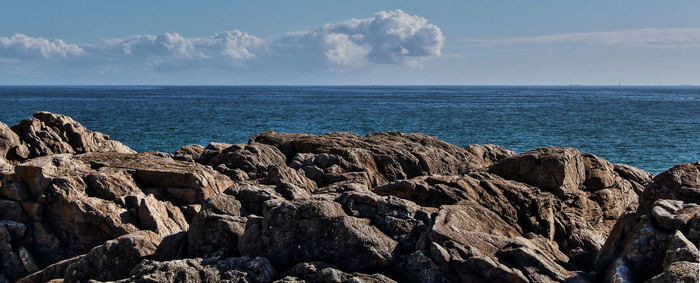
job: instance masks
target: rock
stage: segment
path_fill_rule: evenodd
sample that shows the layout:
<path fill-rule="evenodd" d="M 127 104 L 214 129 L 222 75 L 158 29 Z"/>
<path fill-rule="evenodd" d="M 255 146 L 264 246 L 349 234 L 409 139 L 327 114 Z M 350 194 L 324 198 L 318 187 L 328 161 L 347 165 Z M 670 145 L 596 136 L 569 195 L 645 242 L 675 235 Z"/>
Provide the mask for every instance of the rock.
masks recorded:
<path fill-rule="evenodd" d="M 163 188 L 168 195 L 174 200 L 187 204 L 200 203 L 206 198 L 222 192 L 232 184 L 231 180 L 223 175 L 202 165 L 178 161 L 168 158 L 148 153 L 134 154 L 102 153 L 81 154 L 78 158 L 83 161 L 102 164 L 107 167 L 128 169 L 134 172 L 134 178 L 145 185 Z"/>
<path fill-rule="evenodd" d="M 238 246 L 241 238 L 246 228 L 247 218 L 239 216 L 235 216 L 223 214 L 217 214 L 210 210 L 203 210 L 194 217 L 188 232 L 188 237 L 189 247 L 188 252 L 190 256 L 236 256 L 240 255 Z"/>
<path fill-rule="evenodd" d="M 290 134 L 271 132 L 266 132 L 251 138 L 253 142 L 271 145 L 277 148 L 285 155 L 287 160 L 293 160 L 297 154 L 330 155 L 323 157 L 317 157 L 333 162 L 347 172 L 355 172 L 360 170 L 366 172 L 373 186 L 385 184 L 387 182 L 424 175 L 441 174 L 457 174 L 491 165 L 494 161 L 491 156 L 496 159 L 506 153 L 502 153 L 500 148 L 486 146 L 479 149 L 475 147 L 468 149 L 461 148 L 429 136 L 418 134 L 408 134 L 393 132 L 371 134 L 364 138 L 351 133 L 329 133 L 318 136 L 302 134 Z M 310 163 L 323 169 L 321 161 Z"/>
<path fill-rule="evenodd" d="M 484 167 L 489 166 L 501 160 L 516 155 L 513 151 L 503 148 L 503 147 L 491 144 L 485 144 L 483 145 L 470 145 L 465 148 L 467 151 L 478 157 L 480 157 L 483 163 Z"/>
<path fill-rule="evenodd" d="M 197 160 L 196 161 L 202 164 L 209 164 L 211 159 L 216 156 L 220 155 L 223 151 L 224 150 L 232 146 L 232 144 L 212 142 L 211 141 L 204 149 Z"/>
<path fill-rule="evenodd" d="M 623 164 L 614 164 L 614 170 L 622 177 L 626 179 L 631 180 L 644 186 L 645 186 L 652 180 L 653 176 L 652 174 L 642 170 L 629 165 Z"/>
<path fill-rule="evenodd" d="M 163 237 L 155 252 L 150 258 L 157 261 L 167 261 L 176 259 L 181 258 L 186 258 L 188 254 L 188 231 L 182 231 Z"/>
<path fill-rule="evenodd" d="M 254 258 L 244 257 L 238 258 L 230 258 L 221 260 L 213 259 L 185 259 L 161 262 L 146 260 L 134 268 L 131 272 L 131 277 L 124 281 L 135 282 L 271 282 L 276 274 L 276 272 L 267 259 L 258 257 Z"/>
<path fill-rule="evenodd" d="M 700 162 L 690 164 L 685 164 L 677 165 L 672 168 L 657 175 L 649 185 L 645 189 L 640 198 L 639 210 L 643 213 L 647 212 L 651 209 L 654 202 L 659 199 L 677 200 L 681 200 L 687 203 L 700 203 Z"/>
<path fill-rule="evenodd" d="M 155 232 L 162 237 L 182 231 L 186 231 L 189 227 L 189 226 L 184 216 L 180 210 L 169 202 L 157 200 L 153 195 L 149 195 L 141 199 L 138 209 L 138 215 L 141 226 Z"/>
<path fill-rule="evenodd" d="M 678 165 L 658 175 L 647 186 L 640 196 L 640 203 L 636 212 L 624 215 L 619 219 L 596 260 L 598 280 L 605 281 L 617 280 L 621 281 L 678 282 L 685 280 L 697 280 L 698 248 L 687 239 L 694 236 L 694 219 L 700 219 L 700 209 L 698 205 L 700 188 L 700 163 Z M 693 267 L 695 271 L 689 272 Z"/>
<path fill-rule="evenodd" d="M 142 193 L 131 174 L 127 170 L 105 167 L 103 168 L 99 168 L 97 172 L 88 174 L 85 178 L 85 182 L 90 190 L 92 190 L 96 196 L 104 199 L 116 201 L 123 197 L 130 195 L 136 195 Z"/>
<path fill-rule="evenodd" d="M 694 216 L 700 214 L 700 205 L 694 204 L 686 204 L 681 201 L 675 200 L 669 200 L 663 199 L 655 201 L 651 213 L 656 221 L 658 226 L 664 229 L 672 231 L 677 230 L 685 230 L 688 223 Z"/>
<path fill-rule="evenodd" d="M 180 148 L 173 154 L 173 158 L 177 160 L 184 161 L 194 162 L 194 161 L 198 160 L 203 153 L 205 148 L 200 145 L 188 145 Z"/>
<path fill-rule="evenodd" d="M 225 193 L 233 196 L 240 201 L 242 209 L 245 213 L 241 215 L 246 216 L 248 214 L 252 214 L 262 216 L 263 214 L 264 203 L 269 200 L 283 200 L 284 198 L 281 194 L 277 192 L 273 186 L 257 185 L 245 185 L 241 186 L 228 188 Z"/>
<path fill-rule="evenodd" d="M 20 160 L 25 159 L 29 157 L 29 153 L 28 149 L 25 144 L 23 144 L 18 135 L 14 132 L 4 123 L 0 122 L 0 160 L 4 160 L 6 163 L 6 160 Z"/>
<path fill-rule="evenodd" d="M 385 234 L 398 242 L 401 249 L 408 251 L 412 251 L 421 235 L 431 223 L 430 214 L 435 211 L 432 209 L 425 209 L 410 201 L 391 196 L 387 197 L 382 197 L 369 192 L 348 192 L 341 195 L 336 201 L 342 204 L 346 213 L 351 216 L 370 219 L 372 225 L 378 228 Z"/>
<path fill-rule="evenodd" d="M 166 282 L 177 281 L 208 282 L 393 282 L 550 282 L 692 280 L 698 276 L 687 272 L 700 256 L 695 242 L 700 241 L 700 163 L 679 165 L 655 177 L 634 167 L 611 163 L 594 155 L 569 148 L 543 148 L 517 155 L 495 145 L 473 145 L 462 148 L 421 134 L 377 133 L 362 137 L 348 132 L 313 135 L 268 132 L 255 136 L 245 145 L 210 143 L 206 148 L 195 145 L 183 147 L 173 155 L 157 152 L 135 154 L 100 134 L 87 130 L 68 117 L 40 112 L 10 129 L 0 123 L 0 259 L 0 279 L 25 282 L 69 281 Z"/>
<path fill-rule="evenodd" d="M 295 265 L 284 273 L 285 277 L 275 282 L 353 282 L 374 283 L 397 282 L 381 274 L 365 274 L 356 272 L 354 273 L 347 273 L 337 269 L 330 265 L 320 262 L 312 262 L 308 263 L 304 262 Z"/>
<path fill-rule="evenodd" d="M 13 241 L 12 235 L 8 230 L 5 225 L 0 225 L 0 258 L 2 258 L 2 261 L 0 261 L 0 273 L 7 277 L 7 279 L 12 280 L 16 280 L 27 274 L 27 272 L 24 267 L 20 258 L 14 250 L 12 245 Z"/>
<path fill-rule="evenodd" d="M 254 179 L 264 177 L 268 170 L 267 168 L 272 165 L 285 165 L 285 156 L 275 147 L 269 145 L 252 142 L 247 145 L 237 144 L 223 149 L 219 155 L 212 156 L 205 164 L 215 167 L 222 165 L 230 169 L 239 169 L 246 173 L 248 178 Z"/>
<path fill-rule="evenodd" d="M 347 216 L 339 204 L 333 202 L 309 200 L 282 201 L 264 211 L 264 218 L 253 221 L 249 219 L 245 232 L 239 241 L 239 249 L 244 256 L 261 256 L 269 258 L 274 266 L 282 269 L 290 267 L 297 262 L 308 261 L 322 261 L 338 266 L 344 270 L 361 272 L 380 270 L 388 266 L 397 243 L 392 239 L 362 219 Z"/>
<path fill-rule="evenodd" d="M 307 192 L 307 194 L 311 194 L 318 189 L 316 183 L 305 176 L 304 171 L 297 171 L 285 165 L 275 165 L 268 167 L 267 178 L 267 184 L 276 185 L 289 184 L 299 188 Z"/>
<path fill-rule="evenodd" d="M 8 214 L 1 217 L 18 221 L 34 221 L 32 227 L 33 245 L 40 267 L 84 253 L 108 240 L 142 229 L 152 230 L 162 235 L 167 235 L 188 229 L 187 219 L 176 205 L 186 205 L 198 206 L 205 197 L 221 192 L 232 183 L 227 177 L 199 164 L 176 161 L 167 156 L 150 153 L 139 154 L 107 153 L 92 152 L 78 155 L 57 154 L 35 158 L 15 166 L 15 173 L 5 176 L 0 190 L 6 196 L 21 200 L 2 207 L 14 212 L 13 216 Z"/>
<path fill-rule="evenodd" d="M 650 283 L 663 283 L 680 282 L 691 283 L 700 281 L 698 266 L 698 262 L 694 262 L 680 261 L 672 264 L 662 273 L 646 281 Z"/>
<path fill-rule="evenodd" d="M 26 187 L 21 183 L 11 183 L 0 187 L 0 197 L 10 200 L 19 202 L 28 200 L 32 197 Z"/>
<path fill-rule="evenodd" d="M 0 219 L 13 221 L 20 222 L 26 222 L 27 220 L 22 208 L 20 202 L 9 200 L 0 199 Z"/>
<path fill-rule="evenodd" d="M 134 151 L 117 141 L 110 140 L 108 135 L 88 130 L 71 118 L 63 115 L 46 112 L 36 112 L 33 118 L 23 120 L 18 124 L 11 128 L 28 147 L 29 155 L 33 157 L 62 153 L 110 152 L 127 153 L 134 153 Z"/>
<path fill-rule="evenodd" d="M 150 231 L 139 231 L 108 241 L 102 245 L 96 247 L 78 260 L 68 265 L 65 274 L 65 280 L 70 282 L 83 281 L 89 279 L 93 279 L 101 281 L 114 280 L 120 279 L 128 276 L 130 270 L 140 262 L 145 257 L 153 254 L 162 238 Z"/>
<path fill-rule="evenodd" d="M 551 147 L 549 148 L 541 148 L 504 159 L 490 167 L 489 171 L 505 178 L 523 182 L 554 193 L 559 197 L 563 197 L 572 190 L 578 189 L 579 185 L 583 184 L 586 178 L 586 169 L 584 165 L 583 158 L 579 151 L 572 148 Z"/>

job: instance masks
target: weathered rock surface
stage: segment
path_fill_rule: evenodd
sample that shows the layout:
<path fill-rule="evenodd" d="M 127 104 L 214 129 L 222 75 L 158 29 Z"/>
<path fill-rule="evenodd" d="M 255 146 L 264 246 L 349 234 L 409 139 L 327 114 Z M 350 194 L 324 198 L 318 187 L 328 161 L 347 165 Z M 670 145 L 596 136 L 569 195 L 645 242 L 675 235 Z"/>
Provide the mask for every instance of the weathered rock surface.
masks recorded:
<path fill-rule="evenodd" d="M 422 134 L 378 133 L 362 137 L 347 132 L 315 135 L 268 132 L 252 137 L 248 144 L 211 143 L 205 147 L 191 144 L 173 153 L 136 153 L 103 134 L 89 131 L 69 117 L 41 112 L 13 127 L 0 126 L 0 280 L 28 282 L 62 281 L 171 282 L 581 282 L 596 280 L 602 282 L 697 282 L 700 235 L 700 163 L 679 165 L 652 179 L 651 174 L 627 165 L 613 164 L 594 155 L 569 148 L 549 147 L 518 154 L 495 145 L 472 145 L 462 148 Z"/>
<path fill-rule="evenodd" d="M 599 272 L 598 279 L 602 281 L 629 282 L 698 282 L 698 263 L 700 256 L 697 244 L 700 240 L 700 163 L 678 165 L 656 176 L 641 194 L 639 207 L 636 212 L 625 214 L 618 221 L 606 242 L 596 261 Z"/>

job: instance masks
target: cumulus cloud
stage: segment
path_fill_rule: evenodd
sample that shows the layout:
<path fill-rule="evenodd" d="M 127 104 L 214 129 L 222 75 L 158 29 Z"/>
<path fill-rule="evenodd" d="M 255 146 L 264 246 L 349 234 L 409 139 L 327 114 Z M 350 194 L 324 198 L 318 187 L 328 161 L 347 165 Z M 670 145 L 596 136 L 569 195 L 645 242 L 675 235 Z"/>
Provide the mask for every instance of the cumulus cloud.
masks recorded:
<path fill-rule="evenodd" d="M 58 38 L 53 41 L 38 37 L 31 37 L 21 34 L 16 34 L 9 37 L 0 37 L 0 58 L 28 59 L 39 58 L 43 59 L 62 58 L 77 56 L 84 54 L 84 50 L 77 45 L 71 44 L 67 44 Z"/>
<path fill-rule="evenodd" d="M 611 46 L 645 48 L 700 48 L 700 28 L 681 28 L 659 29 L 648 28 L 646 29 L 618 30 L 614 31 L 558 34 L 524 37 L 515 37 L 488 39 L 466 39 L 465 42 L 469 44 L 505 44 L 538 43 L 575 42 Z"/>
<path fill-rule="evenodd" d="M 126 62 L 151 66 L 160 71 L 199 67 L 247 69 L 276 68 L 339 70 L 358 68 L 373 64 L 402 64 L 419 62 L 426 58 L 439 56 L 444 43 L 444 37 L 440 29 L 424 18 L 406 13 L 400 10 L 378 12 L 371 18 L 355 19 L 321 26 L 304 31 L 293 32 L 277 37 L 261 38 L 237 30 L 220 32 L 208 37 L 184 37 L 177 33 L 166 33 L 158 35 L 139 35 L 123 38 L 104 39 L 97 42 L 79 45 L 67 44 L 59 39 L 52 41 L 19 34 L 8 37 L 0 37 L 0 58 L 23 60 L 45 60 L 57 57 L 72 58 L 78 64 L 108 65 Z"/>

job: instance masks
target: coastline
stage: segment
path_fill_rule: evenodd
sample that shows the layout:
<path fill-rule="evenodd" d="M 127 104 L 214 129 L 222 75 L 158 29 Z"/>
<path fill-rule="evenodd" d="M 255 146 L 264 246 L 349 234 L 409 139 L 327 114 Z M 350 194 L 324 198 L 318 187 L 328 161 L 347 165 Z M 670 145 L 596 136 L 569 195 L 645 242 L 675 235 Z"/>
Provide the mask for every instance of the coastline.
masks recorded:
<path fill-rule="evenodd" d="M 207 281 L 244 280 L 251 282 L 349 280 L 372 282 L 544 281 L 697 280 L 700 231 L 700 163 L 678 165 L 656 176 L 628 165 L 616 164 L 573 148 L 551 147 L 534 149 L 517 155 L 508 149 L 491 144 L 459 147 L 427 135 L 386 132 L 361 136 L 350 133 L 329 133 L 318 135 L 266 132 L 253 136 L 247 144 L 186 145 L 173 153 L 149 152 L 138 153 L 106 135 L 88 130 L 70 117 L 43 111 L 13 127 L 0 123 L 0 254 L 6 259 L 0 281 L 40 282 L 59 278 L 67 281 L 108 280 L 169 282 L 178 278 Z"/>

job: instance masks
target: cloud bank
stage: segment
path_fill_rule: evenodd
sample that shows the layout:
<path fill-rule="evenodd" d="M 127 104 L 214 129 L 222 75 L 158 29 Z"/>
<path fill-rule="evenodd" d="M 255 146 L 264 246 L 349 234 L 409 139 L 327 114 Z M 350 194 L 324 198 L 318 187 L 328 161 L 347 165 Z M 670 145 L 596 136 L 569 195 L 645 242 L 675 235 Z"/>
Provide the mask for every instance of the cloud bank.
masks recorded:
<path fill-rule="evenodd" d="M 659 29 L 648 28 L 646 29 L 638 29 L 580 33 L 556 34 L 525 37 L 513 37 L 489 39 L 466 39 L 464 43 L 476 45 L 536 43 L 556 43 L 575 42 L 617 47 L 648 48 L 700 48 L 700 28 L 681 28 Z"/>
<path fill-rule="evenodd" d="M 338 23 L 327 24 L 305 31 L 292 32 L 278 37 L 262 38 L 237 30 L 220 32 L 208 37 L 184 37 L 177 33 L 166 33 L 158 35 L 139 35 L 123 38 L 111 38 L 85 44 L 69 44 L 60 39 L 52 40 L 18 34 L 7 37 L 0 37 L 0 60 L 20 64 L 30 62 L 76 65 L 107 66 L 130 64 L 138 64 L 152 67 L 159 71 L 170 71 L 189 68 L 213 68 L 260 69 L 279 68 L 325 70 L 341 70 L 361 68 L 374 64 L 413 64 L 432 57 L 440 56 L 445 37 L 437 26 L 429 23 L 427 19 L 398 10 L 377 12 L 372 18 L 354 19 Z"/>

